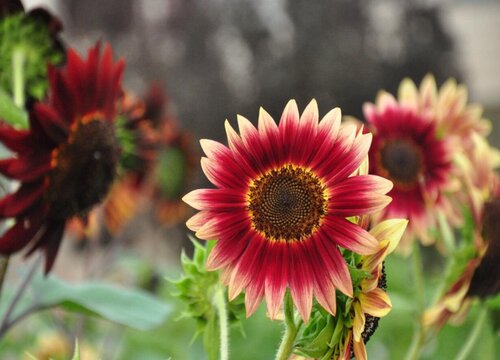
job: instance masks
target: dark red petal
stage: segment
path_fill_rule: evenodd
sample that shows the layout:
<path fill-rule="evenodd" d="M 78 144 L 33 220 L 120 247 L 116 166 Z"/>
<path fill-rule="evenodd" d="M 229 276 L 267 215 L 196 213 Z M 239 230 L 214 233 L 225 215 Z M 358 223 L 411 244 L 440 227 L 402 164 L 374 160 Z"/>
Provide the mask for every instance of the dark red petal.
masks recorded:
<path fill-rule="evenodd" d="M 0 141 L 7 147 L 15 152 L 20 153 L 28 153 L 31 149 L 31 138 L 29 130 L 17 130 L 6 124 L 0 123 Z"/>
<path fill-rule="evenodd" d="M 45 206 L 39 206 L 23 216 L 16 218 L 16 223 L 0 237 L 0 254 L 9 255 L 18 251 L 25 247 L 35 236 L 42 226 L 46 219 L 46 211 Z"/>
<path fill-rule="evenodd" d="M 59 144 L 67 140 L 68 135 L 69 131 L 69 125 L 62 120 L 57 112 L 51 107 L 45 104 L 41 103 L 35 104 L 32 116 L 35 116 L 40 125 L 43 129 L 45 134 L 56 144 Z"/>
<path fill-rule="evenodd" d="M 53 266 L 61 243 L 63 237 L 65 225 L 64 223 L 60 223 L 53 226 L 44 235 L 45 239 L 43 247 L 44 249 L 46 258 L 45 263 L 45 274 L 49 273 Z"/>
<path fill-rule="evenodd" d="M 0 200 L 0 217 L 8 218 L 9 217 L 15 217 L 25 212 L 43 198 L 41 197 L 45 189 L 44 182 L 37 182 L 35 183 L 28 183 L 22 184 L 20 188 L 14 193 L 8 195 Z"/>
<path fill-rule="evenodd" d="M 26 157 L 5 159 L 0 160 L 0 173 L 1 173 L 10 178 L 26 182 L 30 182 L 43 176 L 50 170 L 50 153 L 44 152 L 38 152 Z"/>
<path fill-rule="evenodd" d="M 69 90 L 67 82 L 62 72 L 58 70 L 49 64 L 48 67 L 48 73 L 50 84 L 50 93 L 49 102 L 50 106 L 54 108 L 57 113 L 59 113 L 60 117 L 70 125 L 75 118 L 75 101 L 78 99 L 73 99 Z M 67 51 L 70 52 L 74 50 L 70 49 Z"/>

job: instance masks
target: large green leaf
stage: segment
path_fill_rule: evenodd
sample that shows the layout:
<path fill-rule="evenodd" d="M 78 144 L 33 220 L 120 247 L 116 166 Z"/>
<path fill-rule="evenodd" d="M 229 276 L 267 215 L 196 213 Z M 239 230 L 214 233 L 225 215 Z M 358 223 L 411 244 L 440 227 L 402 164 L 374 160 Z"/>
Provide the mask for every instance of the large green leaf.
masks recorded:
<path fill-rule="evenodd" d="M 26 113 L 21 109 L 15 105 L 13 101 L 10 97 L 4 90 L 0 88 L 0 119 L 9 124 L 16 127 L 23 128 L 28 128 L 28 119 Z"/>
<path fill-rule="evenodd" d="M 45 278 L 40 275 L 35 278 L 32 287 L 35 297 L 34 301 L 42 308 L 47 308 L 58 306 L 70 311 L 76 311 L 101 317 L 114 322 L 140 330 L 149 330 L 162 324 L 171 310 L 170 306 L 163 302 L 140 290 L 123 288 L 118 286 L 99 282 L 88 282 L 77 284 L 70 284 L 52 276 Z"/>

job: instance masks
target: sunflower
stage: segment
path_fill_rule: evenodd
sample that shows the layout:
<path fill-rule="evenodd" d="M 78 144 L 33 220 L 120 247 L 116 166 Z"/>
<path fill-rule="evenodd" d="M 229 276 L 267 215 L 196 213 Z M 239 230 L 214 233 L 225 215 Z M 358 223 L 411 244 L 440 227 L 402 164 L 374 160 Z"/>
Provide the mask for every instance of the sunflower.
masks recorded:
<path fill-rule="evenodd" d="M 335 292 L 337 288 L 349 297 L 353 295 L 352 281 L 339 247 L 364 255 L 375 253 L 378 249 L 378 241 L 364 229 L 348 220 L 349 217 L 381 211 L 391 200 L 385 194 L 393 187 L 390 181 L 374 175 L 359 176 L 355 173 L 367 156 L 372 136 L 358 131 L 355 126 L 340 127 L 340 109 L 333 109 L 319 122 L 316 100 L 311 101 L 300 118 L 296 102 L 292 100 L 286 106 L 278 126 L 267 112 L 260 110 L 257 130 L 245 117 L 238 116 L 240 135 L 225 121 L 229 147 L 210 140 L 200 140 L 206 157 L 201 160 L 203 171 L 217 189 L 201 189 L 192 191 L 183 198 L 186 203 L 201 211 L 187 221 L 187 225 L 200 239 L 218 239 L 206 262 L 208 270 L 223 269 L 222 277 L 229 286 L 229 296 L 232 300 L 245 288 L 245 301 L 247 316 L 251 315 L 265 295 L 269 316 L 276 319 L 287 286 L 304 322 L 309 320 L 313 296 L 329 313 L 336 314 Z"/>
<path fill-rule="evenodd" d="M 121 91 L 121 78 L 124 66 L 124 61 L 113 62 L 112 48 L 107 45 L 102 53 L 98 44 L 89 51 L 87 59 L 83 59 L 74 51 L 70 49 L 67 54 L 67 63 L 64 68 L 58 69 L 48 66 L 49 86 L 48 101 L 35 103 L 30 114 L 30 130 L 17 130 L 4 124 L 0 127 L 0 140 L 15 153 L 14 157 L 0 160 L 0 172 L 7 177 L 21 182 L 18 190 L 0 200 L 0 216 L 5 219 L 14 217 L 15 223 L 0 237 L 0 252 L 5 255 L 12 254 L 30 245 L 29 254 L 40 248 L 46 255 L 45 272 L 50 271 L 55 260 L 67 220 L 76 216 L 83 216 L 106 195 L 115 176 L 119 155 L 119 148 L 114 128 L 115 102 Z"/>
<path fill-rule="evenodd" d="M 389 179 L 394 183 L 394 187 L 389 194 L 394 201 L 381 213 L 382 218 L 409 218 L 409 231 L 405 234 L 403 247 L 407 248 L 415 233 L 424 244 L 430 244 L 435 240 L 428 235 L 428 230 L 436 227 L 436 212 L 441 212 L 454 223 L 458 223 L 459 217 L 454 208 L 450 194 L 457 191 L 457 184 L 454 177 L 453 157 L 456 143 L 453 138 L 439 136 L 435 119 L 399 102 L 391 95 L 382 91 L 378 96 L 375 104 L 367 103 L 363 108 L 365 117 L 369 124 L 368 129 L 372 131 L 374 136 L 372 146 L 370 150 L 370 173 L 380 175 Z"/>

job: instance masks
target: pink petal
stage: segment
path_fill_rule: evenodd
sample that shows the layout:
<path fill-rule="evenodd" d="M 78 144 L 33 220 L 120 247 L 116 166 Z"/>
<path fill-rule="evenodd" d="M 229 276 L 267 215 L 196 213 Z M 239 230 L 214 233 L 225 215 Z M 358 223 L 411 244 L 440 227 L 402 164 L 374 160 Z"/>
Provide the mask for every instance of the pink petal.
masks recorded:
<path fill-rule="evenodd" d="M 252 240 L 253 236 L 249 231 L 241 230 L 229 236 L 225 236 L 219 239 L 209 255 L 206 264 L 207 270 L 211 271 L 236 264 Z"/>
<path fill-rule="evenodd" d="M 266 262 L 267 272 L 266 270 L 265 287 L 265 294 L 268 312 L 271 319 L 276 319 L 283 301 L 285 291 L 287 286 L 289 266 L 288 244 L 284 241 L 274 241 L 269 243 L 267 251 Z"/>
<path fill-rule="evenodd" d="M 238 191 L 231 189 L 197 189 L 185 195 L 182 199 L 185 202 L 189 205 L 198 210 L 233 211 L 239 209 L 244 209 L 246 206 L 245 194 L 240 191 Z"/>
<path fill-rule="evenodd" d="M 308 163 L 309 159 L 314 156 L 316 147 L 317 145 L 315 141 L 316 139 L 318 128 L 318 118 L 319 118 L 317 102 L 313 99 L 307 106 L 300 118 L 297 140 L 297 144 L 300 144 L 297 149 L 297 154 L 294 158 L 294 162 L 303 165 Z"/>
<path fill-rule="evenodd" d="M 371 175 L 362 175 L 348 178 L 336 184 L 329 188 L 329 200 L 328 204 L 330 213 L 337 216 L 347 217 L 373 213 L 380 211 L 386 207 L 391 201 L 390 197 L 382 195 L 390 191 L 392 187 L 392 182 L 379 176 Z"/>
<path fill-rule="evenodd" d="M 299 112 L 295 100 L 290 100 L 286 106 L 280 120 L 279 126 L 279 130 L 281 139 L 281 143 L 283 148 L 284 160 L 286 162 L 291 162 L 293 153 L 296 149 L 297 143 L 296 144 L 299 126 Z"/>
<path fill-rule="evenodd" d="M 348 296 L 353 297 L 353 291 L 352 282 L 348 268 L 345 261 L 340 252 L 334 240 L 328 237 L 327 233 L 320 229 L 312 238 L 314 244 L 313 249 L 316 249 L 317 253 L 316 257 L 322 259 L 322 264 L 326 273 L 335 287 Z"/>
<path fill-rule="evenodd" d="M 186 222 L 186 226 L 191 230 L 195 232 L 197 231 L 207 222 L 214 216 L 214 214 L 208 211 L 200 211 L 193 216 Z"/>
<path fill-rule="evenodd" d="M 376 253 L 379 249 L 379 243 L 371 234 L 357 225 L 352 223 L 346 219 L 332 216 L 327 216 L 324 220 L 324 224 L 322 228 L 327 236 L 334 242 L 344 248 L 362 255 L 368 255 Z"/>
<path fill-rule="evenodd" d="M 248 186 L 248 178 L 244 174 L 243 177 L 241 168 L 231 161 L 221 161 L 203 157 L 201 160 L 201 166 L 204 173 L 212 184 L 220 188 L 228 188 L 243 189 Z"/>
<path fill-rule="evenodd" d="M 290 264 L 290 272 L 289 281 L 292 298 L 304 322 L 308 322 L 312 307 L 313 288 L 314 278 L 313 270 L 310 265 L 310 261 L 311 257 L 305 245 L 300 241 L 295 241 L 289 244 Z"/>
<path fill-rule="evenodd" d="M 264 153 L 268 158 L 268 163 L 272 166 L 276 166 L 280 163 L 281 159 L 281 141 L 279 131 L 277 125 L 270 115 L 261 107 L 259 113 L 258 125 L 258 129 L 260 134 L 260 138 L 262 146 Z"/>
<path fill-rule="evenodd" d="M 228 288 L 228 294 L 230 300 L 234 299 L 253 279 L 263 266 L 263 261 L 267 247 L 267 240 L 263 239 L 259 234 L 253 232 L 251 239 L 247 241 L 248 245 L 243 253 L 240 257 L 238 263 L 236 264 L 232 273 Z"/>

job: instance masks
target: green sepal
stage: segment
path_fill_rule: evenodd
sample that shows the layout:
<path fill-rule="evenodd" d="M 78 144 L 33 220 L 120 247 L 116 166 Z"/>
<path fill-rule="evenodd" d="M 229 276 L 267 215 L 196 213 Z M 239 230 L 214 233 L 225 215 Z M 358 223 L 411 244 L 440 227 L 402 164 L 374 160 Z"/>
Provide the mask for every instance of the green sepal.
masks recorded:
<path fill-rule="evenodd" d="M 201 334 L 203 334 L 203 343 L 209 360 L 217 359 L 219 352 L 219 321 L 217 313 L 216 300 L 217 292 L 221 285 L 218 271 L 207 271 L 205 267 L 206 262 L 211 249 L 215 246 L 215 241 L 207 241 L 205 247 L 191 236 L 190 239 L 194 246 L 193 258 L 189 258 L 183 251 L 181 255 L 181 262 L 183 274 L 179 280 L 170 280 L 177 290 L 173 295 L 177 297 L 185 303 L 186 308 L 181 317 L 193 318 L 196 322 L 196 329 L 193 340 Z M 237 328 L 243 333 L 241 321 L 245 316 L 244 297 L 241 295 L 232 301 L 227 303 L 228 320 L 230 325 Z M 224 297 L 227 299 L 227 292 Z"/>

